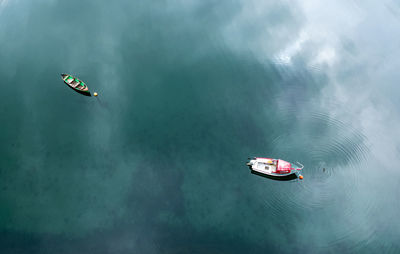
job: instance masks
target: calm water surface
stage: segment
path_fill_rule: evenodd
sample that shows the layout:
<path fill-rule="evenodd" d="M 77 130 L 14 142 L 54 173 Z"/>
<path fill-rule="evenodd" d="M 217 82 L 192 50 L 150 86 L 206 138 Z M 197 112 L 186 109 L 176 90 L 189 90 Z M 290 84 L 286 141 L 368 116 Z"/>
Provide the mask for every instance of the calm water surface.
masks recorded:
<path fill-rule="evenodd" d="M 226 2 L 216 1 L 118 1 L 0 0 L 0 253 L 305 253 L 400 253 L 400 198 L 400 135 L 399 75 L 400 32 L 400 4 L 396 1 L 337 1 L 333 4 L 314 1 L 274 1 L 238 0 Z M 277 182 L 251 174 L 245 164 L 248 156 L 268 156 L 304 163 L 303 181 Z M 64 85 L 59 74 L 64 72 L 73 74 L 85 81 L 91 90 L 100 93 L 98 98 L 81 96 Z"/>

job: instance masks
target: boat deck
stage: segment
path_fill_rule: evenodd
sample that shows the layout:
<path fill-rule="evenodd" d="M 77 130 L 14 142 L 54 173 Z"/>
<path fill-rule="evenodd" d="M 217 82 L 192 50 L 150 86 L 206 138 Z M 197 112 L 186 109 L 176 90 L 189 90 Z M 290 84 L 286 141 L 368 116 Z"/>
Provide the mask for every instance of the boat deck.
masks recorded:
<path fill-rule="evenodd" d="M 269 173 L 267 174 L 274 173 L 276 170 L 276 165 L 268 163 L 262 162 L 257 162 L 257 163 L 253 169 L 263 173 Z"/>

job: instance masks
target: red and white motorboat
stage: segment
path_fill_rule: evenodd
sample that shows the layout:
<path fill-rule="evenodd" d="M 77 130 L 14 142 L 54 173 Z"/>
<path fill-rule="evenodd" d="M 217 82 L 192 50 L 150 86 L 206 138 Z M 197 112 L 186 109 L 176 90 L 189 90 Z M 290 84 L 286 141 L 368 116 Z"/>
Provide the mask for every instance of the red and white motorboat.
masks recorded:
<path fill-rule="evenodd" d="M 273 179 L 284 180 L 289 180 L 298 178 L 302 179 L 302 176 L 300 174 L 300 170 L 302 170 L 304 166 L 301 163 L 297 162 L 298 165 L 279 159 L 267 158 L 255 157 L 250 160 L 247 164 L 252 172 L 253 173 L 268 177 Z"/>

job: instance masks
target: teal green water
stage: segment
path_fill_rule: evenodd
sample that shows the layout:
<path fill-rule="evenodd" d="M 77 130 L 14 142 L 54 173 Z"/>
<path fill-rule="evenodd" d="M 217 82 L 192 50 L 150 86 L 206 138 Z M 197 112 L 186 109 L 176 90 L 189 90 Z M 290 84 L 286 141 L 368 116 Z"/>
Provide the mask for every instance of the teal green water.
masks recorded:
<path fill-rule="evenodd" d="M 399 253 L 400 170 L 399 103 L 399 22 L 400 5 L 394 1 L 320 3 L 316 1 L 194 1 L 59 1 L 55 0 L 23 1 L 0 0 L 0 253 L 345 253 Z M 245 165 L 247 157 L 266 156 L 304 164 L 302 181 L 275 181 L 251 174 Z M 60 73 L 68 73 L 82 79 L 98 97 L 85 97 L 68 88 L 61 79 Z"/>

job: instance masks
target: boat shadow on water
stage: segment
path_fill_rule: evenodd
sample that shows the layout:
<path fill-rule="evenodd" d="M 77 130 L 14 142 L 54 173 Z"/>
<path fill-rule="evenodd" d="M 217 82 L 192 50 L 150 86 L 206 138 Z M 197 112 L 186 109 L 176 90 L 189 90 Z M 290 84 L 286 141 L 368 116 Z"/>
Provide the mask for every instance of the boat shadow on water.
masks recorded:
<path fill-rule="evenodd" d="M 82 95 L 91 97 L 91 94 L 88 90 L 87 92 L 78 90 L 79 89 L 74 89 L 73 87 L 69 86 L 67 86 L 76 92 Z"/>
<path fill-rule="evenodd" d="M 280 181 L 289 181 L 294 180 L 298 178 L 296 174 L 291 174 L 283 177 L 279 177 L 270 175 L 263 174 L 256 171 L 254 171 L 250 169 L 251 173 L 255 175 L 270 179 Z"/>

